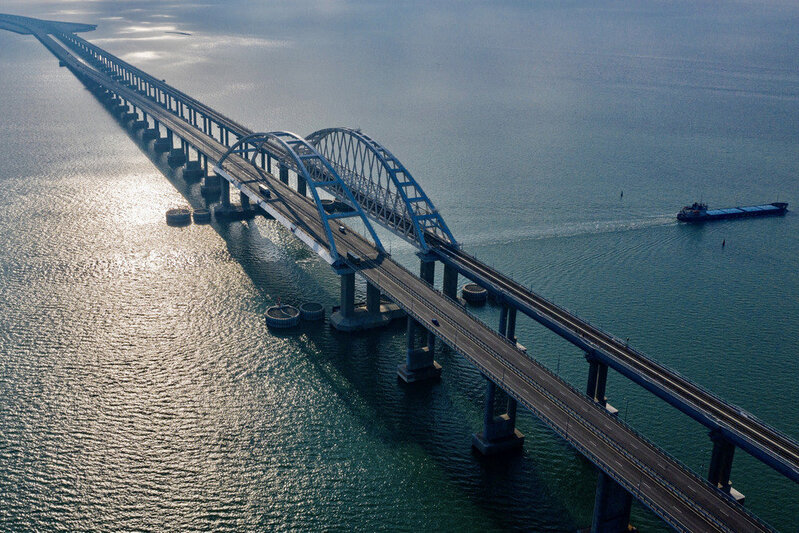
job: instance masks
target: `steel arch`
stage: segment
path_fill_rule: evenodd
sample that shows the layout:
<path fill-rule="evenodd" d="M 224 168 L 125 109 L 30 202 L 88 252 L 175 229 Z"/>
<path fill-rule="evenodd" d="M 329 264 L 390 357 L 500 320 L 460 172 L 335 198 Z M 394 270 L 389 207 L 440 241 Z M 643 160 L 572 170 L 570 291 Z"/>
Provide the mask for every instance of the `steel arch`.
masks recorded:
<path fill-rule="evenodd" d="M 430 234 L 457 247 L 456 241 L 437 209 L 418 183 L 396 157 L 378 142 L 356 129 L 338 127 L 319 130 L 309 135 L 307 139 L 335 168 L 368 215 L 389 230 L 415 245 L 425 252 L 429 250 L 426 238 Z"/>
<path fill-rule="evenodd" d="M 340 259 L 330 225 L 330 220 L 355 217 L 360 217 L 373 239 L 375 247 L 382 252 L 385 251 L 379 238 L 365 213 L 346 184 L 327 159 L 303 138 L 291 132 L 276 131 L 249 134 L 237 140 L 218 161 L 217 165 L 220 169 L 230 154 L 238 154 L 257 168 L 256 157 L 262 153 L 267 153 L 271 156 L 276 156 L 275 151 L 265 149 L 266 144 L 273 140 L 290 157 L 290 161 L 285 161 L 283 157 L 277 156 L 282 164 L 288 164 L 309 186 L 326 234 L 331 255 L 334 261 Z M 323 206 L 317 189 L 322 189 L 337 197 L 344 199 L 353 208 L 353 212 L 328 213 Z M 246 157 L 251 153 L 251 157 Z"/>

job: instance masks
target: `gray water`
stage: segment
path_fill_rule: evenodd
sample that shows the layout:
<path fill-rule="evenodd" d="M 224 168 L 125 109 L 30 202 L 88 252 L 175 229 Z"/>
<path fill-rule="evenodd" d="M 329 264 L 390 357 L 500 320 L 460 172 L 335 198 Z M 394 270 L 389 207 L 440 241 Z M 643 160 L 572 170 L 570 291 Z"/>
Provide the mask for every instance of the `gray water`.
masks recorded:
<path fill-rule="evenodd" d="M 676 224 L 674 212 L 700 197 L 715 207 L 785 200 L 799 210 L 799 8 L 788 2 L 741 2 L 703 7 L 692 3 L 548 2 L 332 2 L 172 4 L 99 0 L 95 2 L 4 1 L 2 12 L 99 24 L 85 37 L 256 130 L 312 131 L 334 125 L 358 127 L 393 150 L 425 188 L 466 250 L 798 439 L 797 356 L 799 352 L 799 216 L 724 222 L 699 227 Z M 471 433 L 480 427 L 484 383 L 459 355 L 440 349 L 444 375 L 439 385 L 409 389 L 397 385 L 396 366 L 403 358 L 404 329 L 348 337 L 319 326 L 280 336 L 265 327 L 263 312 L 276 301 L 337 303 L 337 279 L 324 264 L 272 221 L 171 229 L 164 224 L 164 210 L 185 203 L 202 206 L 197 188 L 161 171 L 65 68 L 32 38 L 0 31 L 0 395 L 0 530 L 490 530 L 571 531 L 590 524 L 595 478 L 593 467 L 527 413 L 518 422 L 527 438 L 522 456 L 485 463 L 470 452 Z M 623 418 L 698 472 L 706 472 L 711 448 L 705 429 L 617 375 L 610 375 L 608 397 Z M 799 488 L 739 450 L 731 476 L 749 508 L 782 531 L 799 531 Z M 516 331 L 533 356 L 582 389 L 588 368 L 580 352 L 524 317 Z M 636 503 L 632 521 L 644 531 L 663 531 L 660 520 Z M 411 267 L 415 258 L 409 246 L 393 238 L 392 254 Z M 474 313 L 496 323 L 498 309 L 489 305 Z"/>

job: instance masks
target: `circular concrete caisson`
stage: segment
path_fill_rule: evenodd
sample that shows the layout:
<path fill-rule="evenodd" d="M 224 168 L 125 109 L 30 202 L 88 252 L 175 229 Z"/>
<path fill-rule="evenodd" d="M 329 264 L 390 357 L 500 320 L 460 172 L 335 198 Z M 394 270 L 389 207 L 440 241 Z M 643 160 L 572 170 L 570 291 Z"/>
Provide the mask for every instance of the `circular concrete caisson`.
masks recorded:
<path fill-rule="evenodd" d="M 168 225 L 173 226 L 182 226 L 189 225 L 192 219 L 190 210 L 186 208 L 175 208 L 167 210 L 166 215 L 166 221 Z"/>
<path fill-rule="evenodd" d="M 335 211 L 336 207 L 336 203 L 334 200 L 330 199 L 322 199 L 321 202 L 323 207 L 326 212 L 331 213 Z"/>
<path fill-rule="evenodd" d="M 211 222 L 211 214 L 210 210 L 204 208 L 200 208 L 193 211 L 193 220 L 195 224 L 207 224 Z"/>
<path fill-rule="evenodd" d="M 301 304 L 299 310 L 300 310 L 301 318 L 306 321 L 316 321 L 320 320 L 324 318 L 325 310 L 323 305 L 319 303 L 315 302 L 309 302 Z"/>
<path fill-rule="evenodd" d="M 300 312 L 298 308 L 288 305 L 278 305 L 269 307 L 266 312 L 266 322 L 269 327 L 278 328 L 289 328 L 298 325 L 300 321 Z"/>
<path fill-rule="evenodd" d="M 465 301 L 472 304 L 484 304 L 487 300 L 488 293 L 486 289 L 474 283 L 469 283 L 462 288 L 462 296 Z"/>

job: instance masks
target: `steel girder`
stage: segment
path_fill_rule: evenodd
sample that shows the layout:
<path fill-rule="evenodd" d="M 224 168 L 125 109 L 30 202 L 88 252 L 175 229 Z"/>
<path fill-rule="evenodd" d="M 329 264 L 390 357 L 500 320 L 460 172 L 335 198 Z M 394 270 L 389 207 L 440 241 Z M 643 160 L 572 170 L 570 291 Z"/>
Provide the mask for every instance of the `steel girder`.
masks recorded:
<path fill-rule="evenodd" d="M 330 220 L 359 217 L 372 237 L 375 247 L 382 252 L 385 251 L 379 238 L 365 213 L 347 185 L 327 159 L 303 138 L 293 133 L 282 131 L 253 133 L 240 138 L 222 157 L 217 164 L 220 169 L 230 154 L 237 154 L 257 167 L 257 158 L 259 154 L 267 154 L 278 159 L 280 163 L 296 172 L 309 186 L 326 234 L 331 255 L 334 261 L 340 259 L 330 225 Z M 323 207 L 319 193 L 320 189 L 344 201 L 352 207 L 353 211 L 348 212 L 328 213 Z M 276 143 L 279 150 L 269 149 L 269 142 Z"/>
<path fill-rule="evenodd" d="M 326 128 L 310 134 L 307 139 L 332 165 L 347 185 L 365 212 L 383 226 L 419 248 L 424 252 L 430 251 L 425 237 L 430 234 L 455 246 L 457 242 L 432 202 L 409 172 L 395 156 L 379 143 L 358 130 L 347 128 Z M 346 202 L 348 198 L 338 198 Z"/>

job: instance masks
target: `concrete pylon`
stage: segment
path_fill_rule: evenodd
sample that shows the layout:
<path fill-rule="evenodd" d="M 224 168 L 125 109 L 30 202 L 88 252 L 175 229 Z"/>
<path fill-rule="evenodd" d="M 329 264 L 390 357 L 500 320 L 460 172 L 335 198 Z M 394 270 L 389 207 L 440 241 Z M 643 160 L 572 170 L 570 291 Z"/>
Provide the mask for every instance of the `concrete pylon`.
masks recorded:
<path fill-rule="evenodd" d="M 745 496 L 741 493 L 733 488 L 730 480 L 731 472 L 735 449 L 735 444 L 728 439 L 719 429 L 713 429 L 709 435 L 713 443 L 713 447 L 708 475 L 708 481 L 737 502 L 743 504 L 745 500 Z"/>
<path fill-rule="evenodd" d="M 598 477 L 594 511 L 591 529 L 591 533 L 620 533 L 629 531 L 630 514 L 632 501 L 632 496 L 614 480 L 604 472 L 600 471 Z"/>
<path fill-rule="evenodd" d="M 524 441 L 524 435 L 515 427 L 516 421 L 517 401 L 509 396 L 506 413 L 495 417 L 496 397 L 497 386 L 491 379 L 486 376 L 487 381 L 483 428 L 481 432 L 473 434 L 472 446 L 484 456 L 494 455 L 516 451 L 522 448 Z"/>
<path fill-rule="evenodd" d="M 457 299 L 458 271 L 453 267 L 445 263 L 443 274 L 443 294 L 453 299 Z"/>
<path fill-rule="evenodd" d="M 440 378 L 442 366 L 434 360 L 435 352 L 435 337 L 410 316 L 407 317 L 407 340 L 406 359 L 405 363 L 398 365 L 398 378 L 407 383 L 413 383 L 431 380 L 436 380 Z M 422 329 L 426 334 L 426 346 L 420 347 L 416 346 L 416 335 L 417 329 Z"/>

